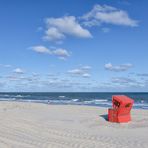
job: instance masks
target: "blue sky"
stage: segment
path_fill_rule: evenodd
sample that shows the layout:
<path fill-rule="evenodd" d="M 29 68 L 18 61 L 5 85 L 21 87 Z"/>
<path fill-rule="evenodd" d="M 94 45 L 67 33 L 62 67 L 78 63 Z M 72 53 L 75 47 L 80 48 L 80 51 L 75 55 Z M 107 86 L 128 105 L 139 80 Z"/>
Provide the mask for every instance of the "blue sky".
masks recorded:
<path fill-rule="evenodd" d="M 147 9 L 148 2 L 145 0 L 141 1 L 137 0 L 95 0 L 91 1 L 87 0 L 77 0 L 73 1 L 65 0 L 37 0 L 39 1 L 32 0 L 28 1 L 22 0 L 17 0 L 11 1 L 5 0 L 0 0 L 0 73 L 0 91 L 69 91 L 94 91 L 98 92 L 107 91 L 148 91 L 148 63 L 147 59 L 148 53 L 147 49 L 148 45 L 147 36 L 148 32 Z"/>

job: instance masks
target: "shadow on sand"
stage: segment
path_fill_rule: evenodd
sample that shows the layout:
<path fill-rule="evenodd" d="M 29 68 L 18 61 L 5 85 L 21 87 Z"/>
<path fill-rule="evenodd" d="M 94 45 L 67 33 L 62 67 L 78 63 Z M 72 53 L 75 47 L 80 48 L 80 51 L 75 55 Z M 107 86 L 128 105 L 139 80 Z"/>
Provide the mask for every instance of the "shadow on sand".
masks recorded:
<path fill-rule="evenodd" d="M 106 115 L 100 115 L 100 117 L 104 118 L 107 122 L 108 120 L 108 114 L 104 114 Z"/>

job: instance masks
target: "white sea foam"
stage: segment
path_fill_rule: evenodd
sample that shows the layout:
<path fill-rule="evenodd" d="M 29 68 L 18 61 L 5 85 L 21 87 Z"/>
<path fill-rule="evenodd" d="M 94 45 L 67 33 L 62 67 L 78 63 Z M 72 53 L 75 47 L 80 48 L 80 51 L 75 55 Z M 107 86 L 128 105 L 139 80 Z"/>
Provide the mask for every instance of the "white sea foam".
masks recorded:
<path fill-rule="evenodd" d="M 59 98 L 65 98 L 65 96 L 59 96 Z"/>
<path fill-rule="evenodd" d="M 72 101 L 76 102 L 80 99 L 72 99 Z"/>
<path fill-rule="evenodd" d="M 107 102 L 109 100 L 105 99 L 97 99 L 93 101 L 97 102 Z"/>
<path fill-rule="evenodd" d="M 22 98 L 24 96 L 20 95 L 16 95 L 15 97 Z"/>

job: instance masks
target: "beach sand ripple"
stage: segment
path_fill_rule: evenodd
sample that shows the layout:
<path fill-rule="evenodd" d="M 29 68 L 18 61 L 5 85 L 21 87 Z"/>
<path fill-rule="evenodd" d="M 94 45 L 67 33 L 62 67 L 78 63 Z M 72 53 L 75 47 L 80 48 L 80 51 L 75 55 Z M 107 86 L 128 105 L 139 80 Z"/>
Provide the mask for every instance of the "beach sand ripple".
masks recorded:
<path fill-rule="evenodd" d="M 124 124 L 111 123 L 106 120 L 107 116 L 107 109 L 105 108 L 85 106 L 67 105 L 51 105 L 35 103 L 9 102 L 0 102 L 0 148 L 100 148 L 148 148 L 148 139 L 147 141 L 148 133 L 148 110 L 132 110 L 132 122 Z"/>

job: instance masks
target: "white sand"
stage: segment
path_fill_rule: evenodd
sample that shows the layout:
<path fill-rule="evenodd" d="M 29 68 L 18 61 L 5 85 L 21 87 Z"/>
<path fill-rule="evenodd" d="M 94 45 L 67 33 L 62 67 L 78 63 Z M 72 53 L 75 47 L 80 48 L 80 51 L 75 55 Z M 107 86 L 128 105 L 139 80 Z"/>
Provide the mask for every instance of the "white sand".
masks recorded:
<path fill-rule="evenodd" d="M 129 123 L 125 124 L 120 124 L 107 122 L 102 115 L 107 115 L 107 109 L 98 107 L 81 106 L 61 105 L 51 105 L 32 103 L 8 102 L 0 102 L 0 148 L 148 148 L 148 110 L 132 110 L 133 121 Z"/>

